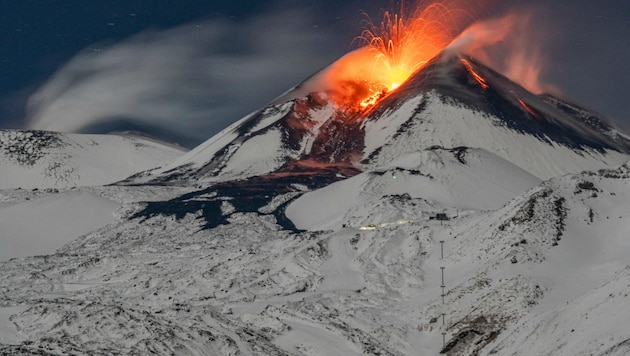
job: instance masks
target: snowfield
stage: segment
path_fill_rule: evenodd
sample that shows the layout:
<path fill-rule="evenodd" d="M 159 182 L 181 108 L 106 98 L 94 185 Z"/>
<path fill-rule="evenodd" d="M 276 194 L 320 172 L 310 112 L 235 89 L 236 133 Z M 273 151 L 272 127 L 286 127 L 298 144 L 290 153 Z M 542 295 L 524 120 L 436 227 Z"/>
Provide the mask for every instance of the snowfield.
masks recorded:
<path fill-rule="evenodd" d="M 621 327 L 630 316 L 627 306 L 630 281 L 628 270 L 630 168 L 625 164 L 619 168 L 569 175 L 543 182 L 498 209 L 449 211 L 450 221 L 442 222 L 428 219 L 443 207 L 429 204 L 422 199 L 378 192 L 368 200 L 350 200 L 340 194 L 338 210 L 361 217 L 360 223 L 374 222 L 373 228 L 335 226 L 296 233 L 281 229 L 271 216 L 233 213 L 228 224 L 205 230 L 199 215 L 153 217 L 147 220 L 127 220 L 143 207 L 141 200 L 172 197 L 174 193 L 165 187 L 100 187 L 89 191 L 122 203 L 114 223 L 71 241 L 51 255 L 15 259 L 2 263 L 0 315 L 12 323 L 0 328 L 3 353 L 104 353 L 265 354 L 343 355 L 352 354 L 436 354 L 442 350 L 442 331 L 445 335 L 448 354 L 522 354 L 561 355 L 623 355 L 630 351 L 625 328 Z M 4 191 L 5 201 L 37 197 L 38 192 Z M 445 267 L 445 304 L 441 304 L 441 267 Z M 444 241 L 444 259 L 441 259 L 440 241 Z M 136 198 L 129 200 L 131 189 Z"/>
<path fill-rule="evenodd" d="M 63 188 L 109 184 L 123 179 L 137 172 L 159 166 L 171 161 L 185 153 L 183 149 L 137 136 L 70 134 L 40 131 L 0 130 L 0 189 L 22 188 L 26 189 Z"/>
<path fill-rule="evenodd" d="M 56 249 L 81 236 L 115 221 L 114 212 L 119 207 L 117 203 L 85 191 L 69 191 L 60 193 L 40 196 L 36 195 L 26 201 L 0 207 L 0 244 L 2 248 L 0 252 L 0 260 L 6 260 L 10 258 L 54 253 Z"/>

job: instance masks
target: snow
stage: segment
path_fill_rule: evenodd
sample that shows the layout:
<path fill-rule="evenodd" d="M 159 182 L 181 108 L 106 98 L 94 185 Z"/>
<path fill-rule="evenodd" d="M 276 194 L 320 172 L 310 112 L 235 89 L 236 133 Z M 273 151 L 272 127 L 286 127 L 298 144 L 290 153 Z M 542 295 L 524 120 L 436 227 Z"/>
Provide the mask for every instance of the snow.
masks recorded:
<path fill-rule="evenodd" d="M 114 221 L 114 213 L 119 206 L 118 203 L 87 192 L 75 191 L 68 191 L 63 193 L 42 195 L 30 200 L 0 207 L 0 261 L 27 256 L 53 254 L 56 249 L 80 236 L 102 227 Z"/>
<path fill-rule="evenodd" d="M 254 119 L 260 114 L 263 118 L 246 134 L 250 135 L 263 130 L 276 122 L 285 115 L 291 107 L 291 102 L 285 102 L 275 105 L 271 105 L 264 109 L 250 114 L 235 122 L 214 136 L 204 142 L 186 154 L 164 166 L 148 172 L 149 177 L 144 177 L 144 179 L 155 177 L 178 168 L 191 166 L 197 169 L 202 168 L 210 160 L 222 149 L 233 143 L 240 147 L 241 142 L 237 142 L 239 137 L 238 128 L 250 121 Z M 275 147 L 276 141 L 271 144 Z"/>
<path fill-rule="evenodd" d="M 263 134 L 255 136 L 240 145 L 231 157 L 223 170 L 225 178 L 241 179 L 274 171 L 283 164 L 282 155 L 282 136 L 280 131 L 276 130 L 270 130 Z"/>
<path fill-rule="evenodd" d="M 0 135 L 0 189 L 15 188 L 65 188 L 79 186 L 88 186 L 109 184 L 126 178 L 132 174 L 164 164 L 182 155 L 184 150 L 151 140 L 138 137 L 111 135 L 99 135 L 67 134 L 38 131 L 1 130 Z"/>
<path fill-rule="evenodd" d="M 321 291 L 331 291 L 358 290 L 364 287 L 362 272 L 355 260 L 357 256 L 356 252 L 351 248 L 350 240 L 354 235 L 346 231 L 339 233 L 330 236 L 328 248 L 333 255 L 322 265 L 321 269 L 324 279 L 318 290 Z"/>
<path fill-rule="evenodd" d="M 288 351 L 303 355 L 322 356 L 328 356 L 363 355 L 361 351 L 345 340 L 341 337 L 328 330 L 323 326 L 302 321 L 287 321 L 287 324 L 292 330 L 278 339 L 277 343 L 282 347 Z"/>
<path fill-rule="evenodd" d="M 170 174 L 174 174 L 179 184 L 184 184 L 181 176 L 190 175 L 203 182 L 213 182 L 240 179 L 272 172 L 285 164 L 290 160 L 302 157 L 311 153 L 313 144 L 318 136 L 320 128 L 333 114 L 336 110 L 332 103 L 317 107 L 308 108 L 306 113 L 300 113 L 308 123 L 309 130 L 304 132 L 298 147 L 291 148 L 287 143 L 288 131 L 281 122 L 296 106 L 294 100 L 277 104 L 272 104 L 245 117 L 200 145 L 184 156 L 160 168 L 146 172 L 142 175 L 134 178 L 135 183 L 147 182 L 152 179 L 159 180 L 164 179 L 168 181 Z M 322 93 L 318 100 L 326 100 Z"/>
<path fill-rule="evenodd" d="M 13 315 L 18 314 L 27 309 L 24 307 L 0 307 L 0 345 L 5 344 L 18 344 L 25 340 L 25 336 L 21 335 L 15 326 L 9 318 Z"/>
<path fill-rule="evenodd" d="M 317 138 L 319 134 L 321 127 L 333 114 L 335 110 L 334 105 L 329 104 L 318 110 L 310 110 L 310 119 L 314 125 L 310 129 L 310 131 L 304 138 L 300 146 L 299 153 L 304 154 L 310 154 L 312 150 L 313 143 Z"/>
<path fill-rule="evenodd" d="M 266 128 L 276 122 L 288 113 L 292 106 L 292 102 L 289 101 L 281 105 L 268 107 L 260 113 L 264 118 L 255 126 L 251 129 L 250 133 L 254 133 L 262 130 Z"/>
<path fill-rule="evenodd" d="M 436 212 L 441 209 L 480 210 L 497 209 L 517 195 L 540 183 L 539 179 L 497 156 L 481 149 L 471 149 L 461 154 L 460 161 L 453 152 L 435 149 L 401 156 L 387 165 L 384 170 L 364 172 L 356 176 L 330 185 L 317 191 L 304 194 L 289 206 L 286 213 L 297 227 L 310 230 L 338 228 L 345 224 L 357 227 L 351 221 L 364 214 L 352 208 L 376 202 L 385 196 L 408 194 L 411 198 L 424 199 Z M 392 223 L 398 220 L 418 219 L 413 213 L 396 216 L 371 216 L 370 225 Z"/>
<path fill-rule="evenodd" d="M 189 214 L 179 220 L 169 216 L 157 216 L 145 221 L 128 220 L 143 199 L 166 200 L 177 194 L 172 187 L 118 187 L 82 188 L 55 194 L 20 190 L 3 191 L 2 217 L 9 220 L 4 209 L 18 209 L 47 213 L 46 206 L 59 213 L 77 207 L 108 206 L 102 217 L 118 209 L 113 221 L 63 245 L 56 253 L 43 258 L 29 257 L 1 263 L 5 278 L 0 281 L 0 313 L 13 321 L 0 331 L 4 348 L 28 340 L 59 353 L 69 352 L 71 344 L 87 353 L 108 349 L 140 353 L 151 350 L 174 353 L 179 347 L 188 353 L 297 354 L 310 355 L 439 353 L 444 330 L 448 344 L 468 329 L 480 331 L 458 340 L 450 354 L 512 354 L 623 354 L 627 351 L 625 326 L 630 318 L 626 307 L 630 276 L 627 267 L 630 169 L 622 167 L 608 171 L 570 175 L 537 184 L 530 176 L 483 150 L 468 150 L 462 164 L 450 150 L 435 149 L 401 158 L 380 170 L 386 174 L 365 173 L 304 195 L 310 202 L 303 207 L 291 206 L 288 210 L 299 217 L 326 207 L 319 218 L 310 222 L 316 231 L 294 233 L 280 229 L 271 216 L 233 213 L 229 224 L 205 231 L 197 215 Z M 388 194 L 410 184 L 402 172 L 416 168 L 444 176 L 462 175 L 471 178 L 484 169 L 502 185 L 514 180 L 538 185 L 519 194 L 513 199 L 493 209 L 455 210 L 444 202 L 417 197 L 392 196 Z M 446 304 L 442 306 L 440 267 L 445 267 Z M 445 209 L 451 220 L 441 223 L 428 218 Z M 332 224 L 325 224 L 326 213 L 345 217 Z M 554 246 L 560 217 L 564 222 L 561 239 Z M 445 183 L 455 190 L 467 185 L 464 180 Z M 558 203 L 566 209 L 566 216 L 556 212 Z M 444 260 L 440 255 L 440 241 L 445 241 Z M 371 223 L 375 226 L 369 230 L 358 229 Z M 444 310 L 446 325 L 439 318 Z M 496 331 L 496 338 L 485 338 Z"/>
<path fill-rule="evenodd" d="M 568 147 L 545 142 L 532 135 L 524 135 L 501 125 L 498 119 L 481 112 L 474 111 L 463 106 L 443 103 L 436 92 L 430 92 L 422 96 L 412 98 L 398 108 L 385 112 L 379 120 L 365 122 L 366 132 L 364 158 L 369 157 L 377 148 L 382 146 L 381 151 L 370 160 L 370 167 L 380 167 L 403 155 L 424 150 L 432 146 L 438 146 L 446 148 L 467 147 L 485 149 L 541 179 L 548 179 L 568 173 L 578 173 L 585 170 L 595 170 L 610 165 L 614 166 L 624 163 L 628 156 L 616 151 L 607 151 L 605 155 L 588 149 L 584 154 L 575 151 Z M 393 134 L 408 119 L 408 127 L 399 135 Z M 416 113 L 416 108 L 421 104 L 426 105 L 423 111 Z"/>

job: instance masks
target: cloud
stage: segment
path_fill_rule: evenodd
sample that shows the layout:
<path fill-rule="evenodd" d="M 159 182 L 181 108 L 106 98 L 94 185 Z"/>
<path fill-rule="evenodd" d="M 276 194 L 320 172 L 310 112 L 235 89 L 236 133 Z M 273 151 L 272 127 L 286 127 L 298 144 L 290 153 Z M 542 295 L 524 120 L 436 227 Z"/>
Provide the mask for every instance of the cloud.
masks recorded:
<path fill-rule="evenodd" d="M 330 42 L 334 37 L 330 29 L 313 26 L 305 9 L 293 9 L 266 12 L 243 21 L 215 19 L 160 31 L 149 31 L 141 33 L 119 43 L 99 46 L 95 45 L 82 51 L 60 69 L 28 99 L 27 114 L 28 128 L 70 132 L 80 132 L 141 127 L 165 138 L 164 133 L 177 138 L 185 145 L 192 146 L 206 139 L 235 120 L 260 107 L 341 55 L 342 46 Z"/>

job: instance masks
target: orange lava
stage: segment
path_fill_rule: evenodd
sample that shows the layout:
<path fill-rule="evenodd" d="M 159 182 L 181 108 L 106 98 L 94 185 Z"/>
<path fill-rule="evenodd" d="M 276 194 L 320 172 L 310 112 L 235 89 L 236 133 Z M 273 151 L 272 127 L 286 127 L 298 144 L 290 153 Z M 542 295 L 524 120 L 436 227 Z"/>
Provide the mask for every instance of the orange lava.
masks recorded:
<path fill-rule="evenodd" d="M 466 68 L 467 70 L 479 84 L 483 89 L 487 89 L 489 87 L 487 84 L 486 80 L 477 73 L 474 70 L 472 66 L 466 59 L 462 58 L 460 58 L 461 61 Z"/>
<path fill-rule="evenodd" d="M 384 12 L 382 21 L 378 24 L 372 23 L 366 15 L 364 30 L 354 41 L 362 47 L 348 54 L 333 64 L 327 73 L 325 79 L 333 89 L 330 94 L 337 106 L 345 110 L 356 111 L 366 111 L 387 94 L 399 87 L 414 73 L 440 52 L 445 49 L 462 29 L 463 22 L 469 18 L 466 12 L 454 6 L 454 2 L 445 0 L 428 4 L 421 2 L 416 10 L 405 16 L 405 9 L 401 6 L 400 13 Z"/>
<path fill-rule="evenodd" d="M 540 117 L 537 112 L 536 112 L 530 107 L 524 101 L 519 98 L 517 98 L 518 101 L 523 108 L 531 115 L 537 118 L 541 118 Z"/>

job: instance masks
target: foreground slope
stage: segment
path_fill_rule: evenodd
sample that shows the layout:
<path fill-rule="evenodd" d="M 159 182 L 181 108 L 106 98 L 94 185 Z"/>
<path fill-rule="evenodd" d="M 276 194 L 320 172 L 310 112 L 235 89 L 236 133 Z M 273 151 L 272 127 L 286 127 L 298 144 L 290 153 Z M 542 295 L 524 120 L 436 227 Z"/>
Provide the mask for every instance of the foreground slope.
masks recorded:
<path fill-rule="evenodd" d="M 120 204 L 90 192 L 70 190 L 51 194 L 34 194 L 24 193 L 24 197 L 17 196 L 12 199 L 5 199 L 5 194 L 0 194 L 0 257 L 0 261 L 7 260 L 11 258 L 54 253 L 56 249 L 81 236 L 115 221 L 114 213 Z M 26 201 L 21 199 L 28 197 Z"/>
<path fill-rule="evenodd" d="M 445 224 L 429 219 L 433 211 L 422 198 L 378 193 L 379 198 L 366 203 L 359 201 L 347 210 L 368 220 L 382 222 L 393 216 L 406 216 L 406 222 L 369 226 L 335 227 L 331 230 L 293 233 L 280 227 L 273 216 L 259 213 L 234 213 L 228 217 L 230 223 L 206 230 L 199 214 L 163 215 L 127 220 L 143 208 L 129 196 L 168 199 L 171 187 L 109 187 L 100 189 L 100 194 L 127 204 L 118 211 L 121 220 L 72 242 L 52 255 L 2 262 L 4 277 L 0 282 L 0 315 L 8 324 L 0 332 L 3 353 L 124 353 L 253 354 L 257 355 L 314 354 L 339 355 L 366 354 L 402 355 L 411 353 L 432 354 L 442 351 L 452 355 L 487 354 L 526 354 L 533 350 L 542 355 L 621 355 L 630 351 L 624 326 L 630 318 L 626 307 L 630 282 L 628 251 L 630 166 L 571 175 L 544 182 L 495 211 L 462 210 Z M 440 267 L 445 266 L 446 296 L 442 305 Z M 440 241 L 444 241 L 444 259 L 440 259 Z M 442 348 L 442 331 L 446 337 L 446 348 Z"/>
<path fill-rule="evenodd" d="M 71 134 L 40 131 L 0 130 L 0 189 L 15 188 L 64 188 L 76 186 L 104 185 L 116 182 L 140 171 L 157 167 L 173 160 L 185 153 L 182 149 L 145 138 L 135 136 Z"/>
<path fill-rule="evenodd" d="M 184 154 L 184 150 L 141 137 L 126 135 L 94 135 L 68 134 L 40 131 L 2 130 L 0 134 L 0 251 L 0 261 L 12 258 L 52 253 L 64 244 L 78 237 L 115 221 L 114 213 L 120 204 L 85 189 L 81 191 L 74 189 L 79 186 L 96 186 L 113 183 L 137 172 L 164 164 Z M 32 194 L 19 190 L 23 189 L 33 190 Z M 19 189 L 15 193 L 10 189 Z"/>

